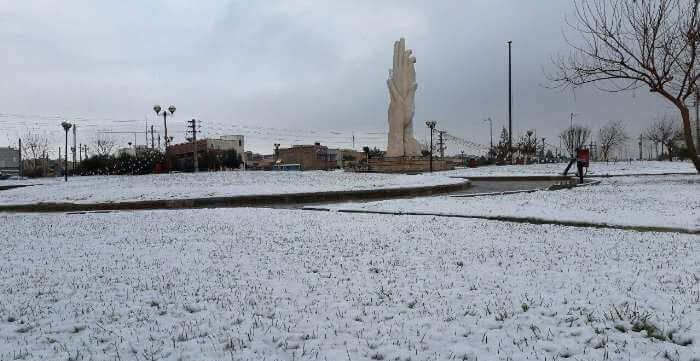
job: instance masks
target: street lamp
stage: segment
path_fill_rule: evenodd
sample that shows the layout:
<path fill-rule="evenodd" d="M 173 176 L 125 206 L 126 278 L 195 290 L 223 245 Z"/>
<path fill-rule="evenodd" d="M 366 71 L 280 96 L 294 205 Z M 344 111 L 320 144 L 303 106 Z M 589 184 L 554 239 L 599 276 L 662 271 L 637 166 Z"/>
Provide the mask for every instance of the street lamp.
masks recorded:
<path fill-rule="evenodd" d="M 490 125 L 490 143 L 489 158 L 492 158 L 493 148 L 494 148 L 493 143 L 493 121 L 491 117 L 487 117 L 489 118 L 482 120 L 484 121 L 488 121 Z"/>
<path fill-rule="evenodd" d="M 165 152 L 166 160 L 168 167 L 168 171 L 170 168 L 170 160 L 168 156 L 168 150 L 169 144 L 173 137 L 168 137 L 167 126 L 167 117 L 168 115 L 172 116 L 176 110 L 176 108 L 174 105 L 170 105 L 167 109 L 162 109 L 161 106 L 156 104 L 153 107 L 154 112 L 158 115 L 162 115 L 164 120 L 164 128 L 165 148 Z"/>
<path fill-rule="evenodd" d="M 166 141 L 165 145 L 166 149 L 166 153 L 169 143 L 167 129 L 167 117 L 168 115 L 172 116 L 176 110 L 176 108 L 174 105 L 170 105 L 167 109 L 162 109 L 160 105 L 154 105 L 153 109 L 155 113 L 159 116 L 162 115 L 164 120 L 164 134 Z"/>
<path fill-rule="evenodd" d="M 68 132 L 69 130 L 72 126 L 72 124 L 65 121 L 61 123 L 61 125 L 65 132 L 65 150 L 66 148 L 65 154 L 64 175 L 65 182 L 67 182 L 68 178 Z"/>
<path fill-rule="evenodd" d="M 426 121 L 426 124 L 430 130 L 430 144 L 429 157 L 430 155 L 429 162 L 430 172 L 433 172 L 433 135 L 436 124 L 436 121 Z"/>

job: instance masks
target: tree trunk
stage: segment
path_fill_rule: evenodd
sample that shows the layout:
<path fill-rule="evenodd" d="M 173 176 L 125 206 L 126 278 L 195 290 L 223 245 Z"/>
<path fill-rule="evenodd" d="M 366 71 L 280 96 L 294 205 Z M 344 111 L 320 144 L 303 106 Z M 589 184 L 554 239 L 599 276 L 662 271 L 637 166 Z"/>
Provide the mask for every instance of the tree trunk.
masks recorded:
<path fill-rule="evenodd" d="M 692 130 L 691 131 L 690 115 L 688 107 L 684 104 L 680 102 L 676 102 L 676 105 L 679 109 L 681 114 L 683 126 L 683 134 L 686 145 L 687 150 L 689 157 L 693 163 L 698 173 L 700 173 L 700 160 L 696 151 L 696 148 L 694 144 Z"/>

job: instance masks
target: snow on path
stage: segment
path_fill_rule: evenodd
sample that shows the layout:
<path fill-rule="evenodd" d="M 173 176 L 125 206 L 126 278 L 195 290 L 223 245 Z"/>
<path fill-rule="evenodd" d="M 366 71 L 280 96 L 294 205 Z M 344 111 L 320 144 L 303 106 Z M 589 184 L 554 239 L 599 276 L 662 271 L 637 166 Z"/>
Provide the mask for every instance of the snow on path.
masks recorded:
<path fill-rule="evenodd" d="M 634 161 L 630 164 L 623 162 L 595 162 L 591 163 L 588 174 L 592 176 L 599 175 L 651 174 L 670 173 L 697 173 L 691 162 L 687 161 L 682 162 L 654 161 Z M 456 176 L 505 176 L 548 175 L 557 175 L 562 173 L 568 164 L 562 163 L 553 163 L 548 164 L 515 165 L 501 166 L 489 166 L 474 168 L 459 169 L 440 173 Z M 572 171 L 575 173 L 575 166 Z"/>
<path fill-rule="evenodd" d="M 634 226 L 658 226 L 700 229 L 700 175 L 674 175 L 668 176 L 623 177 L 601 179 L 601 184 L 566 190 L 463 198 L 446 196 L 378 201 L 365 203 L 331 204 L 330 209 L 359 209 L 377 211 L 410 211 L 470 215 L 532 217 L 555 220 L 583 221 Z"/>
<path fill-rule="evenodd" d="M 515 224 L 473 220 L 402 216 L 360 215 L 264 209 L 219 209 L 207 210 L 150 211 L 73 215 L 0 215 L 0 360 L 88 359 L 97 360 L 456 360 L 659 360 L 697 361 L 700 350 L 700 247 L 696 236 Z"/>
<path fill-rule="evenodd" d="M 45 184 L 9 190 L 0 192 L 0 204 L 22 204 L 44 202 L 74 202 L 83 203 L 208 197 L 290 193 L 411 187 L 458 183 L 464 180 L 450 178 L 446 175 L 434 174 L 407 175 L 403 174 L 375 174 L 338 171 L 272 172 L 262 171 L 237 172 L 158 174 L 139 176 L 111 176 L 77 177 L 71 178 L 67 183 L 60 179 L 46 178 Z"/>

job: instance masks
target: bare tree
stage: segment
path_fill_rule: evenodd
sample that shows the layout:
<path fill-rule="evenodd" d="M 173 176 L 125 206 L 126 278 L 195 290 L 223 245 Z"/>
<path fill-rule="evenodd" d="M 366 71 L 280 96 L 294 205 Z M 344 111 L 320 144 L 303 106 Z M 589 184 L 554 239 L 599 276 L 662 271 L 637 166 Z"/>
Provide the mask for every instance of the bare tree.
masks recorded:
<path fill-rule="evenodd" d="M 115 145 L 115 140 L 103 134 L 98 134 L 94 141 L 95 149 L 96 153 L 100 156 L 106 156 L 110 154 Z"/>
<path fill-rule="evenodd" d="M 644 132 L 645 138 L 655 143 L 661 144 L 662 148 L 661 156 L 663 157 L 663 148 L 666 148 L 669 159 L 671 161 L 673 151 L 676 142 L 682 139 L 682 134 L 676 121 L 669 117 L 663 116 L 651 124 Z"/>
<path fill-rule="evenodd" d="M 575 151 L 576 149 L 584 147 L 590 138 L 591 132 L 590 128 L 586 127 L 587 126 L 573 125 L 575 126 L 564 129 L 559 135 L 559 136 L 567 150 L 567 151 L 572 158 L 575 157 Z"/>
<path fill-rule="evenodd" d="M 522 155 L 528 160 L 535 156 L 537 149 L 537 136 L 533 137 L 533 130 L 528 130 L 525 134 L 521 136 L 517 143 L 517 148 L 521 155 Z"/>
<path fill-rule="evenodd" d="M 620 121 L 611 121 L 599 130 L 598 136 L 598 140 L 603 161 L 608 162 L 610 154 L 613 149 L 625 143 L 630 139 L 626 132 L 624 124 Z"/>
<path fill-rule="evenodd" d="M 688 100 L 697 91 L 699 72 L 697 58 L 700 41 L 700 22 L 698 18 L 699 0 L 573 0 L 576 11 L 576 22 L 568 25 L 582 37 L 578 42 L 566 39 L 573 50 L 569 57 L 560 59 L 556 64 L 558 69 L 552 80 L 562 87 L 577 87 L 594 83 L 601 89 L 607 91 L 621 91 L 644 87 L 664 98 L 677 108 L 682 122 L 683 132 L 689 155 L 699 173 L 700 161 L 694 144 L 691 127 Z"/>
<path fill-rule="evenodd" d="M 495 145 L 493 151 L 495 155 L 498 162 L 509 162 L 512 155 L 512 150 L 510 146 L 508 129 L 504 126 L 501 131 L 499 142 Z"/>
<path fill-rule="evenodd" d="M 48 142 L 47 137 L 43 134 L 42 134 L 28 130 L 22 140 L 22 153 L 26 155 L 25 158 L 32 161 L 32 170 L 35 170 L 37 167 L 37 160 L 45 157 L 48 150 Z"/>

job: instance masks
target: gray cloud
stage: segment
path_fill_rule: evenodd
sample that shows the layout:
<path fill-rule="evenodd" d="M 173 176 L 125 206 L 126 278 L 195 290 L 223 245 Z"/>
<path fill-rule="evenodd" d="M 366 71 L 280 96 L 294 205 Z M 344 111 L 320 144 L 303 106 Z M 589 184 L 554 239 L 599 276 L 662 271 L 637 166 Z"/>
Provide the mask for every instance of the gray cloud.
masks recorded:
<path fill-rule="evenodd" d="M 57 118 L 79 119 L 81 136 L 89 139 L 94 129 L 143 130 L 142 118 L 160 125 L 150 109 L 154 103 L 179 106 L 169 130 L 182 140 L 185 120 L 196 117 L 202 120 L 206 134 L 244 133 L 254 149 L 268 153 L 272 142 L 292 143 L 318 140 L 332 145 L 349 146 L 352 133 L 356 135 L 358 147 L 367 144 L 384 146 L 387 100 L 385 79 L 391 62 L 392 42 L 403 35 L 416 55 L 419 88 L 416 101 L 417 136 L 425 137 L 424 119 L 434 119 L 452 133 L 486 145 L 489 131 L 482 119 L 491 115 L 498 127 L 505 125 L 507 113 L 507 40 L 513 40 L 514 126 L 519 132 L 535 127 L 539 135 L 551 139 L 568 124 L 569 112 L 577 113 L 577 122 L 597 127 L 612 119 L 626 121 L 635 132 L 668 107 L 644 91 L 609 95 L 590 89 L 564 93 L 543 87 L 552 56 L 567 51 L 562 36 L 563 18 L 572 11 L 568 1 L 352 1 L 150 1 L 4 1 L 0 2 L 0 64 L 3 80 L 0 84 L 0 123 L 7 131 L 0 143 L 12 142 L 29 127 L 47 132 L 55 144 L 61 143 Z M 132 123 L 114 122 L 118 120 L 139 120 Z"/>

